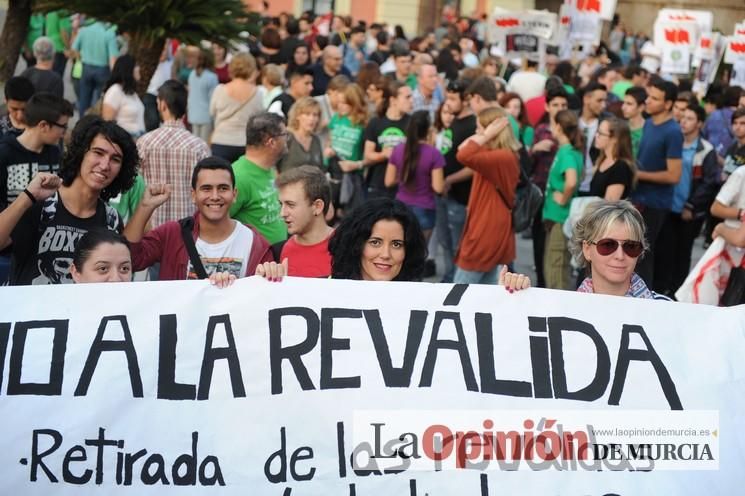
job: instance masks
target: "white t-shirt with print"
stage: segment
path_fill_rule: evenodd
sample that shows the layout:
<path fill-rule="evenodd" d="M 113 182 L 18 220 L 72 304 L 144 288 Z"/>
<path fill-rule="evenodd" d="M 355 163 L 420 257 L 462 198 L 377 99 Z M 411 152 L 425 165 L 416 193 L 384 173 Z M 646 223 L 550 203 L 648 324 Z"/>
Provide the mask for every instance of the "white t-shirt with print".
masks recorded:
<path fill-rule="evenodd" d="M 209 243 L 198 237 L 195 244 L 197 251 L 208 276 L 217 272 L 229 272 L 237 278 L 245 277 L 254 236 L 254 232 L 240 222 L 234 221 L 235 227 L 230 236 L 220 243 Z M 198 279 L 190 261 L 187 267 L 187 279 Z"/>

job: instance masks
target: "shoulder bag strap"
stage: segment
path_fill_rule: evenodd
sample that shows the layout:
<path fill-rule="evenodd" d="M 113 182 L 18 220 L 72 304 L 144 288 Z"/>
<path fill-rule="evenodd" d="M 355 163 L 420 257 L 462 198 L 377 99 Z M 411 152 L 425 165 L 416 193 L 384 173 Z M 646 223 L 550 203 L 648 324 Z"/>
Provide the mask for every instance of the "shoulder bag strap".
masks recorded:
<path fill-rule="evenodd" d="M 193 225 L 193 218 L 187 217 L 179 221 L 181 228 L 181 233 L 183 242 L 186 249 L 193 268 L 199 279 L 204 279 L 209 278 L 198 254 L 196 248 L 192 235 Z"/>
<path fill-rule="evenodd" d="M 514 204 L 512 205 L 508 202 L 504 194 L 501 190 L 498 185 L 495 185 L 495 189 L 509 210 L 512 211 L 514 208 Z M 530 181 L 526 173 L 521 166 L 520 161 L 519 154 L 516 154 L 518 168 L 520 172 L 521 181 Z"/>

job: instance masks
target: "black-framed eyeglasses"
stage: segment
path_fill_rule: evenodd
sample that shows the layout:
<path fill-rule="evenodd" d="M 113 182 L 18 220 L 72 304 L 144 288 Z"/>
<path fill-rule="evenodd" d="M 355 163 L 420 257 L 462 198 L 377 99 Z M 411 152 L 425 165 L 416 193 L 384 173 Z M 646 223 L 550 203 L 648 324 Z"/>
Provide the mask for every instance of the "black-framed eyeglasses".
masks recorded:
<path fill-rule="evenodd" d="M 68 129 L 68 125 L 67 123 L 63 124 L 60 124 L 56 122 L 52 121 L 48 121 L 48 124 L 55 127 L 58 127 L 66 131 Z"/>
<path fill-rule="evenodd" d="M 597 130 L 596 135 L 604 137 L 610 137 L 613 135 L 610 133 L 605 133 Z"/>

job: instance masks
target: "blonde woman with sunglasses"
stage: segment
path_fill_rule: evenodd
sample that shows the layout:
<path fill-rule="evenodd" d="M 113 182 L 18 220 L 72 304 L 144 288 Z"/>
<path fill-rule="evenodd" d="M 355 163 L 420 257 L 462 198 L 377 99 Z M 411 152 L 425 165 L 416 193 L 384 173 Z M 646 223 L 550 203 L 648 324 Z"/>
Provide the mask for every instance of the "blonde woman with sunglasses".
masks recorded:
<path fill-rule="evenodd" d="M 660 295 L 650 290 L 635 270 L 637 262 L 647 249 L 645 234 L 646 227 L 640 214 L 629 201 L 621 200 L 612 202 L 602 201 L 589 205 L 585 213 L 575 226 L 569 245 L 570 252 L 581 269 L 587 269 L 590 275 L 582 281 L 577 291 L 580 292 L 654 299 L 671 301 L 666 296 Z M 511 292 L 531 287 L 530 279 L 526 275 L 507 272 L 506 268 L 502 268 L 498 282 Z"/>

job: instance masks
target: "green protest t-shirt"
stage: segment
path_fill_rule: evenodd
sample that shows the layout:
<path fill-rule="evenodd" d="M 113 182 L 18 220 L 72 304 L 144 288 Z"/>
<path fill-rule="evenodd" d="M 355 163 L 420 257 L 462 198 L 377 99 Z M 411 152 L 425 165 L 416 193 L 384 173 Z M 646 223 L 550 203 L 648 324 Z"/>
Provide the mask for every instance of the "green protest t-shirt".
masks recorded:
<path fill-rule="evenodd" d="M 405 129 L 409 121 L 409 116 L 405 114 L 398 120 L 392 120 L 387 117 L 376 117 L 370 120 L 366 128 L 364 137 L 365 141 L 369 141 L 375 143 L 375 151 L 380 151 L 387 148 L 393 148 L 399 144 L 406 141 Z M 384 179 L 388 161 L 389 160 L 385 159 L 380 161 L 368 164 L 367 171 L 368 169 L 367 181 L 368 187 L 373 190 L 385 190 Z"/>
<path fill-rule="evenodd" d="M 623 100 L 627 90 L 633 86 L 631 81 L 622 80 L 615 83 L 610 91 L 620 99 Z"/>
<path fill-rule="evenodd" d="M 630 134 L 632 146 L 633 158 L 637 159 L 638 155 L 639 147 L 642 136 L 644 125 L 636 129 L 630 129 Z"/>
<path fill-rule="evenodd" d="M 330 138 L 331 146 L 341 160 L 346 160 L 357 161 L 362 159 L 363 147 L 363 139 L 364 127 L 360 125 L 356 125 L 352 124 L 348 116 L 341 116 L 338 114 L 334 114 L 329 122 Z"/>
<path fill-rule="evenodd" d="M 255 164 L 243 156 L 232 164 L 238 193 L 236 200 L 230 210 L 230 216 L 238 221 L 256 228 L 267 240 L 271 244 L 287 239 L 286 226 L 280 215 L 280 208 L 278 196 L 274 181 L 274 173 Z"/>
<path fill-rule="evenodd" d="M 572 202 L 568 202 L 563 206 L 559 205 L 553 198 L 553 192 L 563 192 L 565 184 L 565 173 L 570 169 L 575 169 L 577 173 L 577 185 L 572 196 L 575 196 L 582 179 L 582 174 L 584 163 L 584 159 L 582 153 L 574 148 L 572 145 L 568 143 L 560 146 L 555 157 L 549 172 L 543 210 L 543 219 L 559 223 L 564 223 L 569 216 L 570 204 Z"/>
<path fill-rule="evenodd" d="M 121 217 L 123 222 L 125 223 L 132 217 L 144 194 L 146 184 L 143 178 L 140 174 L 137 174 L 134 184 L 129 190 L 122 192 L 116 197 L 109 200 L 109 205 L 113 207 L 119 214 Z"/>
<path fill-rule="evenodd" d="M 50 12 L 46 16 L 45 25 L 46 35 L 52 40 L 56 52 L 61 52 L 65 50 L 66 46 L 63 40 L 61 32 L 66 32 L 68 39 L 71 35 L 72 29 L 72 23 L 69 15 L 70 14 L 63 10 Z"/>
<path fill-rule="evenodd" d="M 437 134 L 436 139 L 436 146 L 440 152 L 443 156 L 447 154 L 452 148 L 453 144 L 453 132 L 451 128 L 443 130 Z"/>

